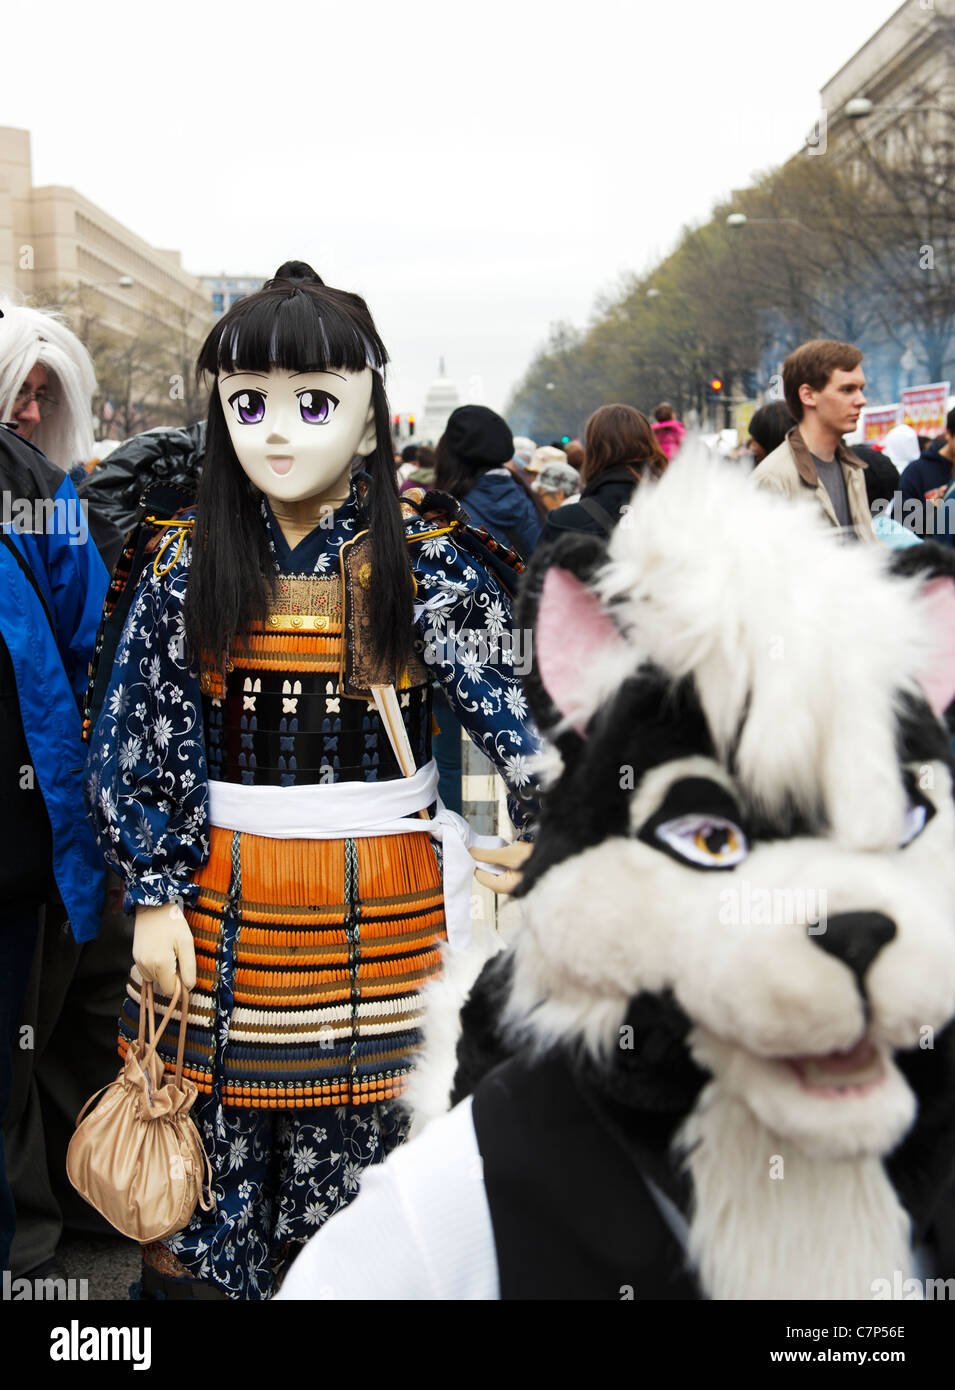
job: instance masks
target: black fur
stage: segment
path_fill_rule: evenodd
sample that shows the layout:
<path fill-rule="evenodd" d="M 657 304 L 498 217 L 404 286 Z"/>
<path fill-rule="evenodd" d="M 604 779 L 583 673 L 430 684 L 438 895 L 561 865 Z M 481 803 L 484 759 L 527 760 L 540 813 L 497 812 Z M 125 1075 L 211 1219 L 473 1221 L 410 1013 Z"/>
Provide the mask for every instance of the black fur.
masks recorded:
<path fill-rule="evenodd" d="M 461 1033 L 457 1047 L 457 1065 L 450 1101 L 452 1107 L 472 1093 L 483 1077 L 513 1054 L 513 1047 L 505 1040 L 501 1026 L 501 1018 L 511 986 L 512 976 L 512 959 L 509 952 L 505 951 L 493 957 L 486 963 L 476 980 L 461 1012 Z"/>
<path fill-rule="evenodd" d="M 941 1221 L 951 1222 L 955 1209 L 955 1025 L 950 1025 L 925 1048 L 919 1047 L 896 1054 L 895 1060 L 918 1099 L 918 1113 L 915 1125 L 886 1163 L 886 1169 L 902 1203 L 912 1216 L 915 1240 L 925 1239 L 934 1224 Z"/>
<path fill-rule="evenodd" d="M 691 755 L 716 757 L 712 739 L 691 676 L 675 684 L 655 666 L 646 665 L 622 685 L 615 698 L 592 718 L 586 735 L 587 757 L 568 759 L 557 783 L 545 794 L 534 850 L 526 865 L 518 892 L 526 894 L 551 866 L 613 836 L 630 836 L 629 812 L 632 795 L 651 768 Z"/>
<path fill-rule="evenodd" d="M 898 717 L 896 738 L 900 764 L 917 764 L 941 761 L 955 771 L 949 739 L 925 700 L 906 694 L 900 698 L 900 712 Z M 952 714 L 951 709 L 947 717 L 951 722 Z"/>
<path fill-rule="evenodd" d="M 688 1114 L 708 1076 L 690 1057 L 685 1041 L 693 1024 L 668 990 L 660 995 L 642 993 L 631 1001 L 620 1033 L 619 1045 L 605 1064 L 599 1065 L 578 1048 L 569 1058 L 572 1069 L 587 1087 L 593 1086 L 609 1101 L 645 1115 L 645 1137 L 650 1141 L 668 1144 L 681 1120 Z M 484 1077 L 514 1054 L 516 1048 L 501 1026 L 501 1017 L 511 986 L 513 967 L 511 952 L 503 951 L 487 963 L 476 981 L 461 1013 L 462 1032 L 457 1049 L 457 1066 L 451 1098 L 452 1106 L 472 1093 Z"/>
<path fill-rule="evenodd" d="M 901 577 L 923 574 L 928 577 L 955 578 L 955 550 L 929 541 L 909 547 L 892 551 L 889 566 L 892 572 Z"/>

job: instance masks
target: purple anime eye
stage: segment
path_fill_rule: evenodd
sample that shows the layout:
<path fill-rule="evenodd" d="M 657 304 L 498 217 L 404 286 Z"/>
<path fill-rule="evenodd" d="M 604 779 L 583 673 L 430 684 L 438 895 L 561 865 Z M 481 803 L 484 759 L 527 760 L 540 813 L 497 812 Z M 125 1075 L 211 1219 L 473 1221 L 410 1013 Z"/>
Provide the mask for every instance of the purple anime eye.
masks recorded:
<path fill-rule="evenodd" d="M 261 423 L 265 414 L 265 394 L 257 390 L 245 389 L 233 394 L 229 399 L 229 403 L 240 423 L 247 424 Z"/>
<path fill-rule="evenodd" d="M 322 425 L 330 420 L 339 402 L 334 396 L 322 390 L 311 389 L 301 392 L 298 396 L 301 416 L 304 422 L 309 424 Z"/>

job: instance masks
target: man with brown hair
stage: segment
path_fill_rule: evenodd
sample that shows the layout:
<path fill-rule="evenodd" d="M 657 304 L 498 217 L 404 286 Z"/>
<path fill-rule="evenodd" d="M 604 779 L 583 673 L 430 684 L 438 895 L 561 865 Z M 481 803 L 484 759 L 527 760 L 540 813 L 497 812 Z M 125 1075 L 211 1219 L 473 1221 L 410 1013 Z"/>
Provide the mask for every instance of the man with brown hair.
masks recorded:
<path fill-rule="evenodd" d="M 786 358 L 783 368 L 783 385 L 787 404 L 797 422 L 780 445 L 759 464 L 752 476 L 757 485 L 788 497 L 814 498 L 831 524 L 860 540 L 876 541 L 864 480 L 864 463 L 853 455 L 842 442 L 843 435 L 854 430 L 865 402 L 861 351 L 852 345 L 819 338 L 803 344 Z"/>

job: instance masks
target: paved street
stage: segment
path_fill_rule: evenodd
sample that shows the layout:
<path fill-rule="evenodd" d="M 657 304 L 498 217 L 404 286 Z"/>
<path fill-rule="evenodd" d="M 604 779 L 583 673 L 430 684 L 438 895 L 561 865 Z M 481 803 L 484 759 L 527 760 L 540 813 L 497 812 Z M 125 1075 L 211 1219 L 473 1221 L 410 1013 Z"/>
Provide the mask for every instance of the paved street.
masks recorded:
<path fill-rule="evenodd" d="M 139 1245 L 118 1236 L 99 1238 L 66 1237 L 58 1247 L 57 1259 L 67 1278 L 88 1281 L 88 1298 L 92 1301 L 126 1301 L 129 1297 L 129 1286 L 139 1279 L 140 1261 Z"/>

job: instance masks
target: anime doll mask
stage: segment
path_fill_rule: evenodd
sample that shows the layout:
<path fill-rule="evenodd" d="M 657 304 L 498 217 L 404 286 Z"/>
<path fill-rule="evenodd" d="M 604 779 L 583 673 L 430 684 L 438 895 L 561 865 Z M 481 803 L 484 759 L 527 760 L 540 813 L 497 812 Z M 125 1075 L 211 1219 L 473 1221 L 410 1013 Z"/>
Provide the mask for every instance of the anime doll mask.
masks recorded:
<path fill-rule="evenodd" d="M 334 493 L 339 483 L 347 484 L 350 466 L 355 456 L 366 457 L 377 447 L 372 398 L 372 370 L 290 371 L 278 368 L 268 371 L 235 371 L 219 373 L 217 387 L 233 447 L 242 469 L 255 486 L 267 496 L 291 503 Z"/>

